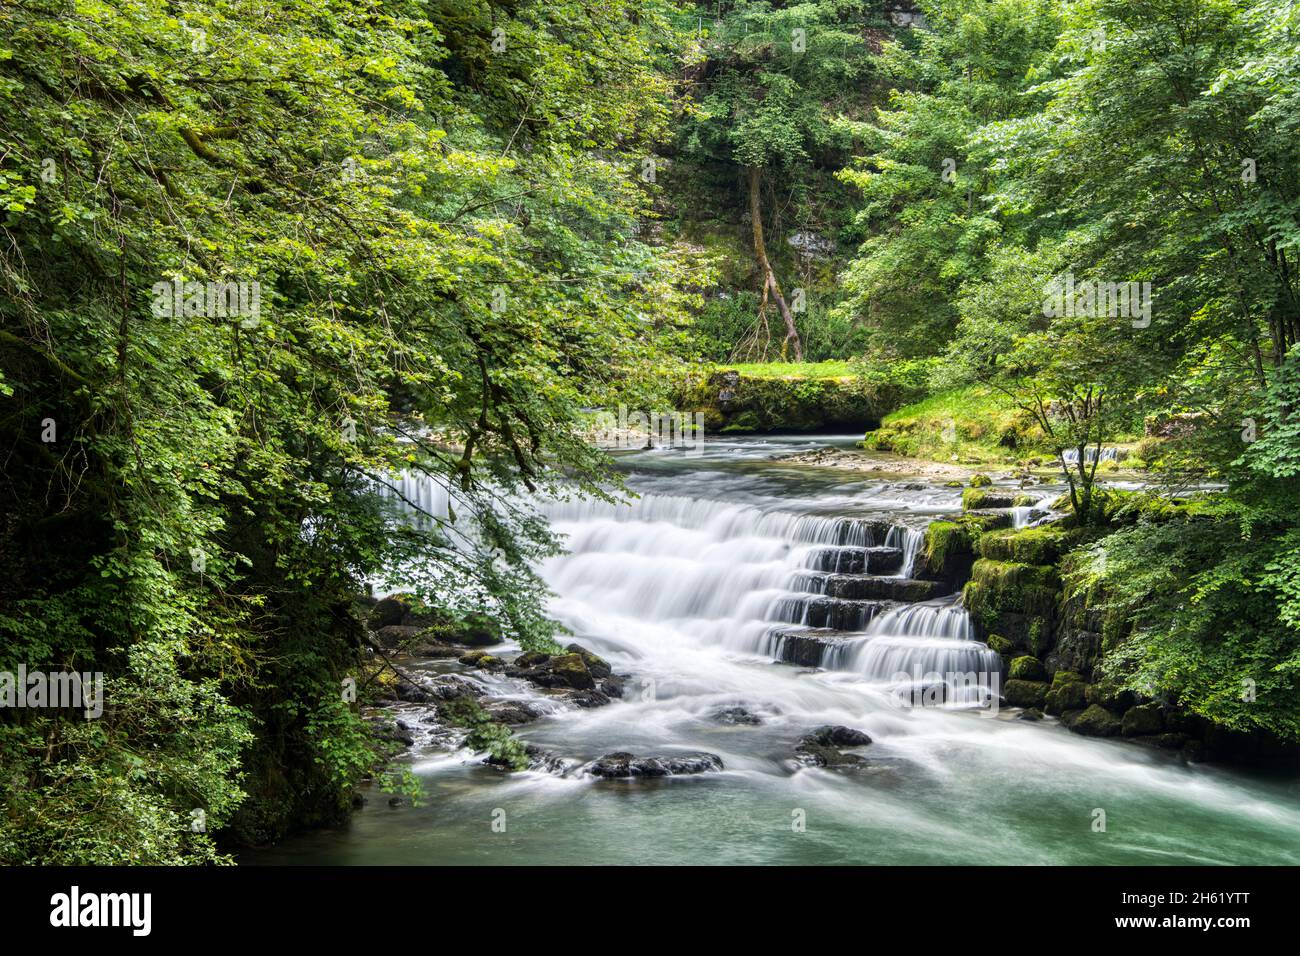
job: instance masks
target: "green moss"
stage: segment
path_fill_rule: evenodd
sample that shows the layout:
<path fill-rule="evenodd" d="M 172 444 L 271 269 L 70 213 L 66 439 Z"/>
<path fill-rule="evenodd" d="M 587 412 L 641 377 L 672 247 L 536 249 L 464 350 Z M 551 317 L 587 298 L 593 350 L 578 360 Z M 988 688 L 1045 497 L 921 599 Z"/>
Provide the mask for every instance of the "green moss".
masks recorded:
<path fill-rule="evenodd" d="M 842 363 L 824 363 L 820 366 L 739 366 L 722 368 L 703 374 L 693 373 L 672 385 L 672 400 L 677 407 L 689 412 L 703 412 L 706 432 L 738 432 L 784 430 L 808 431 L 830 426 L 868 429 L 878 423 L 882 414 L 902 401 L 906 391 L 902 386 L 855 375 Z M 805 373 L 779 374 L 792 368 L 805 368 Z M 827 375 L 825 371 L 850 372 L 843 375 Z"/>
<path fill-rule="evenodd" d="M 1042 663 L 1035 657 L 1024 655 L 1011 661 L 1009 675 L 1011 679 L 1029 681 L 1045 681 L 1047 675 Z"/>
<path fill-rule="evenodd" d="M 963 591 L 965 605 L 970 612 L 979 615 L 986 607 L 998 612 L 1015 612 L 1038 615 L 1052 614 L 1060 597 L 1061 581 L 1053 567 L 981 558 L 974 563 L 970 579 Z"/>
<path fill-rule="evenodd" d="M 980 473 L 975 473 L 970 479 L 969 483 L 970 487 L 975 488 L 988 486 L 992 484 L 992 480 L 987 475 Z"/>
<path fill-rule="evenodd" d="M 1040 527 L 1016 530 L 1010 529 L 990 532 L 981 536 L 976 543 L 976 552 L 980 557 L 1003 561 L 1009 561 L 1037 565 L 1048 565 L 1054 563 L 1079 540 L 1078 532 L 1049 525 Z"/>
<path fill-rule="evenodd" d="M 956 522 L 948 521 L 935 521 L 928 526 L 925 533 L 924 557 L 927 568 L 936 572 L 943 567 L 948 557 L 958 551 L 970 550 L 971 545 L 971 537 L 965 526 Z"/>
<path fill-rule="evenodd" d="M 1005 657 L 1014 650 L 1014 646 L 1008 639 L 996 634 L 990 634 L 986 640 L 987 646 L 996 653 Z"/>
<path fill-rule="evenodd" d="M 1049 714 L 1058 715 L 1067 711 L 1080 710 L 1087 706 L 1086 695 L 1087 686 L 1076 672 L 1058 671 L 1054 676 L 1051 688 L 1046 696 L 1045 709 Z"/>
<path fill-rule="evenodd" d="M 1006 684 L 1004 690 L 1004 697 L 1009 705 L 1026 708 L 1042 708 L 1046 700 L 1049 685 L 1042 681 L 1011 679 Z"/>
<path fill-rule="evenodd" d="M 1012 506 L 1013 496 L 1001 490 L 972 487 L 967 489 L 963 492 L 962 499 L 963 509 L 969 511 L 987 508 L 1008 508 Z"/>

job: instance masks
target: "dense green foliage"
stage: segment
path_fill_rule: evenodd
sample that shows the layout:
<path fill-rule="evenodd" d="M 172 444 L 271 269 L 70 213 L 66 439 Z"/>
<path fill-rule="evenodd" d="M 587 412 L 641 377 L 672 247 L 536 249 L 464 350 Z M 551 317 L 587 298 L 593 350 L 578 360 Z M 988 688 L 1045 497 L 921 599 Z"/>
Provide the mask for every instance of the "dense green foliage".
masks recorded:
<path fill-rule="evenodd" d="M 937 396 L 888 420 L 870 443 L 917 453 L 979 453 L 957 439 L 956 420 L 983 433 L 991 423 L 1005 445 L 1029 442 L 1053 459 L 1071 450 L 1072 463 L 1061 468 L 1076 521 L 1102 533 L 1076 568 L 1074 584 L 1109 607 L 1107 672 L 1138 690 L 1167 698 L 1224 725 L 1296 738 L 1300 607 L 1294 581 L 1300 509 L 1291 475 L 1297 454 L 1294 381 L 1300 320 L 1300 154 L 1295 107 L 1300 97 L 1300 6 L 1291 0 L 998 0 L 980 5 L 922 0 L 930 27 L 917 45 L 891 44 L 879 60 L 897 89 L 871 127 L 866 152 L 842 175 L 863 190 L 862 220 L 873 232 L 845 274 L 846 309 L 868 325 L 874 357 L 942 355 L 931 381 Z M 1140 448 L 1173 490 L 1209 476 L 1228 486 L 1192 510 L 1146 506 L 1141 516 L 1099 486 L 1091 449 L 1139 434 L 1147 422 L 1158 430 Z M 972 589 L 987 592 L 997 587 L 999 566 L 980 562 Z M 980 393 L 996 397 L 985 410 L 966 408 Z"/>
<path fill-rule="evenodd" d="M 398 568 L 433 600 L 486 609 L 525 644 L 550 637 L 528 560 L 552 546 L 545 527 L 507 503 L 511 488 L 552 484 L 560 470 L 591 487 L 601 460 L 575 434 L 579 406 L 635 392 L 678 336 L 699 270 L 681 249 L 636 238 L 654 189 L 638 175 L 644 155 L 667 135 L 674 32 L 654 5 L 328 0 L 289 3 L 38 0 L 0 4 L 0 344 L 5 520 L 0 535 L 0 667 L 105 672 L 107 709 L 99 720 L 36 710 L 7 710 L 0 725 L 0 756 L 5 768 L 0 859 L 57 862 L 178 862 L 213 859 L 216 830 L 254 841 L 342 817 L 374 754 L 341 682 L 359 664 L 362 636 L 350 603 L 367 580 Z M 421 469 L 457 487 L 452 518 L 408 527 L 374 490 L 399 469 Z M 168 309 L 168 283 L 258 282 L 237 314 L 204 308 L 204 287 L 181 285 L 183 308 Z M 193 809 L 206 813 L 206 833 L 190 827 Z"/>

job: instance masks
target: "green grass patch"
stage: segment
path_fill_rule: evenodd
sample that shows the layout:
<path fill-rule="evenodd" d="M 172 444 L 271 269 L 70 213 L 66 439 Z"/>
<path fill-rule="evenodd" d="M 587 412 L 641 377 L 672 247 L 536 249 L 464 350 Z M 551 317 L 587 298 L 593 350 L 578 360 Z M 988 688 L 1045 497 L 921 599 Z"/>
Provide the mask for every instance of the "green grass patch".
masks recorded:
<path fill-rule="evenodd" d="M 767 379 L 838 379 L 858 377 L 862 371 L 862 365 L 846 360 L 828 360 L 814 363 L 783 362 L 727 364 L 718 366 L 718 370 L 733 370 L 747 377 Z"/>
<path fill-rule="evenodd" d="M 989 387 L 976 385 L 942 392 L 901 408 L 885 416 L 879 428 L 867 434 L 863 443 L 864 447 L 938 461 L 955 460 L 971 464 L 1014 462 L 1045 455 L 1044 435 L 1029 413 L 1015 407 L 1007 396 Z"/>

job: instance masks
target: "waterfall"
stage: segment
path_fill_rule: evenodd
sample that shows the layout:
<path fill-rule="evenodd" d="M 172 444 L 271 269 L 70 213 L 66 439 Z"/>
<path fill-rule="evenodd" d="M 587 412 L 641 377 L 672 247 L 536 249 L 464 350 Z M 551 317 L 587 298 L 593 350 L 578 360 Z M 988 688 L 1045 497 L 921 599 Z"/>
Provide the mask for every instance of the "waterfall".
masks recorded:
<path fill-rule="evenodd" d="M 416 524 L 421 527 L 427 527 L 436 522 L 445 522 L 450 520 L 453 495 L 449 485 L 441 478 L 419 471 L 407 470 L 394 475 L 385 475 L 372 480 L 380 497 L 394 502 L 403 510 L 409 513 Z"/>
<path fill-rule="evenodd" d="M 908 594 L 924 530 L 878 517 L 798 513 L 710 499 L 648 493 L 624 505 L 588 500 L 541 501 L 538 506 L 564 538 L 566 553 L 546 562 L 543 576 L 568 607 L 578 601 L 586 621 L 596 614 L 620 630 L 619 640 L 636 644 L 635 634 L 648 629 L 661 642 L 663 629 L 712 647 L 861 675 L 864 679 L 897 687 L 904 676 L 917 685 L 943 685 L 940 702 L 973 703 L 976 699 L 959 690 L 964 675 L 1000 676 L 1001 658 L 975 639 L 969 616 L 954 601 L 902 603 L 895 594 Z M 654 654 L 662 648 L 638 647 L 639 654 Z"/>
<path fill-rule="evenodd" d="M 1127 456 L 1127 451 L 1116 447 L 1103 447 L 1099 449 L 1094 446 L 1084 448 L 1084 460 L 1085 464 L 1091 463 L 1100 457 L 1100 461 L 1104 462 L 1108 461 L 1117 462 L 1124 460 Z M 1064 464 L 1075 465 L 1079 463 L 1079 454 L 1078 449 L 1063 449 L 1061 459 Z"/>

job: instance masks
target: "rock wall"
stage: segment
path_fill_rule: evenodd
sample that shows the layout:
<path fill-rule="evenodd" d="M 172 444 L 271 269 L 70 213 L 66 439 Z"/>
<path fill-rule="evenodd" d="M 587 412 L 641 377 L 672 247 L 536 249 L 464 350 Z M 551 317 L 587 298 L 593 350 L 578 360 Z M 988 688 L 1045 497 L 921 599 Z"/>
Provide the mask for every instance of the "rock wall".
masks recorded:
<path fill-rule="evenodd" d="M 681 411 L 704 412 L 706 433 L 735 433 L 783 431 L 815 431 L 837 427 L 856 432 L 878 427 L 881 417 L 904 403 L 904 390 L 898 386 L 872 383 L 856 378 L 786 378 L 746 376 L 735 370 L 721 370 L 704 375 L 691 376 L 674 388 L 674 403 Z"/>
<path fill-rule="evenodd" d="M 1121 738 L 1181 753 L 1188 760 L 1259 761 L 1296 758 L 1300 748 L 1265 734 L 1233 732 L 1186 711 L 1174 701 L 1159 700 L 1122 689 L 1104 675 L 1102 661 L 1124 638 L 1115 621 L 1107 621 L 1103 595 L 1071 595 L 1062 578 L 1069 565 L 1069 552 L 1087 541 L 1086 533 L 1057 524 L 1017 530 L 1009 529 L 1010 516 L 1000 521 L 996 513 L 968 511 L 955 519 L 933 522 L 928 530 L 917 576 L 951 581 L 964 575 L 963 602 L 981 639 L 1002 658 L 1005 703 L 1054 716 L 1071 731 L 1091 736 Z"/>

